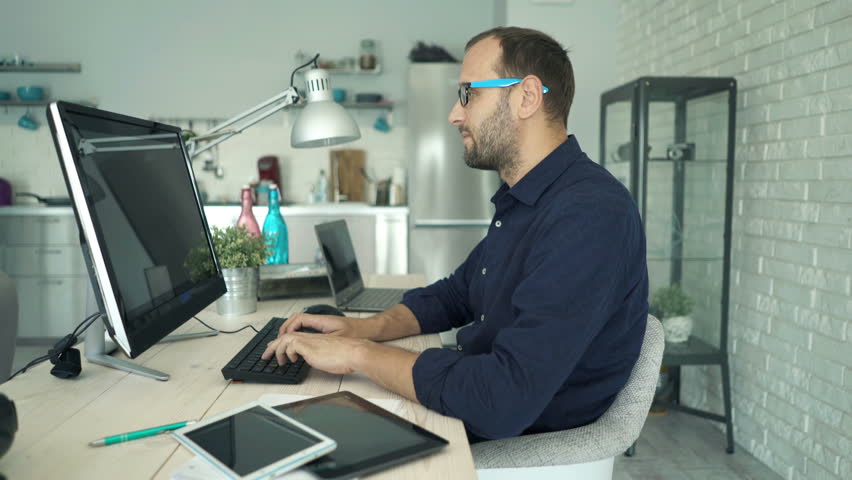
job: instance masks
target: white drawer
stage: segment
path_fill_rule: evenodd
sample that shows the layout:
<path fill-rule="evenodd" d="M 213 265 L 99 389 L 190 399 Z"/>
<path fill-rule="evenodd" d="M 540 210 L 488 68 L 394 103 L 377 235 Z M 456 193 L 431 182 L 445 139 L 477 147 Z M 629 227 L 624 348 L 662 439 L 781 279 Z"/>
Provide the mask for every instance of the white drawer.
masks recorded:
<path fill-rule="evenodd" d="M 19 300 L 18 336 L 35 338 L 44 337 L 60 337 L 68 334 L 84 319 L 88 281 L 88 277 L 73 276 L 71 277 L 15 278 Z"/>
<path fill-rule="evenodd" d="M 79 234 L 74 215 L 66 216 L 34 216 L 6 216 L 0 217 L 0 243 L 12 245 L 55 244 L 63 244 L 68 245 L 79 244 Z"/>
<path fill-rule="evenodd" d="M 4 270 L 11 275 L 83 275 L 87 274 L 80 246 L 70 245 L 42 245 L 40 246 L 6 246 L 3 253 L 5 258 L 4 265 Z"/>

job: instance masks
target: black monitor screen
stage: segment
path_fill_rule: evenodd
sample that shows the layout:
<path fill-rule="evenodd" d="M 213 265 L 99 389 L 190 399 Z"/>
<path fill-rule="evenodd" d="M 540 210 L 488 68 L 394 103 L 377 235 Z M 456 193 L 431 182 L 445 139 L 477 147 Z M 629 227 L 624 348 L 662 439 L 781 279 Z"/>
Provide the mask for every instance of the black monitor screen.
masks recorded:
<path fill-rule="evenodd" d="M 89 232 L 85 221 L 80 224 L 93 256 L 101 256 L 105 272 L 97 272 L 98 262 L 93 263 L 98 275 L 105 274 L 109 276 L 109 290 L 100 282 L 101 295 L 113 295 L 117 312 L 106 312 L 113 326 L 121 320 L 129 349 L 127 353 L 134 357 L 191 317 L 223 293 L 224 289 L 210 246 L 210 239 L 188 159 L 185 155 L 178 128 L 92 109 L 59 103 L 57 111 L 61 119 L 64 135 L 56 135 L 58 151 L 65 145 L 73 158 L 73 166 L 59 152 L 69 190 L 74 198 L 79 224 L 81 206 L 90 218 L 93 231 Z M 89 235 L 96 235 L 97 250 Z"/>

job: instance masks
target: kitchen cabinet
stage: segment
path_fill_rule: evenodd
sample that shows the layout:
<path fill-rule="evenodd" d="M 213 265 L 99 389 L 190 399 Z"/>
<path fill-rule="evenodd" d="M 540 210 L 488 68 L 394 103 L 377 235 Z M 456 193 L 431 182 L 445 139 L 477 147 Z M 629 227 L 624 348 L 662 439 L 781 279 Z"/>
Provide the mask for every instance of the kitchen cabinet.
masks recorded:
<path fill-rule="evenodd" d="M 0 269 L 9 274 L 17 285 L 19 305 L 18 337 L 26 342 L 65 336 L 88 314 L 95 303 L 81 250 L 76 220 L 71 207 L 43 207 L 13 206 L 0 208 Z M 408 207 L 374 207 L 363 204 L 327 204 L 283 207 L 282 211 L 288 226 L 291 263 L 309 263 L 314 261 L 317 246 L 313 225 L 339 219 L 347 221 L 362 274 L 406 274 L 408 262 Z M 234 224 L 240 213 L 240 206 L 211 206 L 204 209 L 209 225 L 223 227 Z M 269 207 L 257 206 L 253 212 L 261 225 Z"/>
<path fill-rule="evenodd" d="M 312 263 L 316 257 L 318 245 L 313 225 L 341 219 L 346 221 L 349 229 L 356 255 L 362 274 L 408 274 L 408 207 L 375 207 L 357 203 L 344 203 L 342 204 L 324 204 L 281 207 L 281 211 L 288 228 L 290 263 Z M 235 224 L 240 212 L 240 206 L 210 206 L 205 208 L 208 225 L 222 227 Z M 253 213 L 261 227 L 268 212 L 268 206 L 254 206 Z"/>
<path fill-rule="evenodd" d="M 80 247 L 76 221 L 70 208 L 57 208 L 38 215 L 4 215 L 0 217 L 0 268 L 12 277 L 17 286 L 19 301 L 18 336 L 26 339 L 56 338 L 68 334 L 86 315 L 86 301 L 89 290 L 89 281 Z"/>

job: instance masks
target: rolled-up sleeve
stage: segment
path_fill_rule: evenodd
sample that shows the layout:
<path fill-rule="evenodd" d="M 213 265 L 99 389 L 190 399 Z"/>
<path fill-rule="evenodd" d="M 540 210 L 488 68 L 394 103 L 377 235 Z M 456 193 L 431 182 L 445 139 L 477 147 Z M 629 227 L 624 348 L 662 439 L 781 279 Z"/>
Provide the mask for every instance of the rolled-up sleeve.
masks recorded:
<path fill-rule="evenodd" d="M 430 409 L 463 420 L 469 431 L 484 438 L 494 439 L 519 435 L 536 420 L 572 372 L 619 302 L 620 283 L 624 276 L 625 256 L 638 253 L 627 246 L 627 237 L 636 233 L 626 220 L 598 213 L 583 212 L 580 217 L 564 218 L 542 227 L 524 263 L 523 274 L 512 295 L 513 317 L 509 326 L 500 328 L 489 354 L 467 355 L 456 351 L 433 349 L 422 352 L 412 369 L 417 400 Z"/>
<path fill-rule="evenodd" d="M 414 314 L 421 328 L 422 333 L 435 333 L 463 326 L 471 320 L 472 312 L 469 299 L 468 290 L 470 282 L 471 272 L 477 264 L 482 247 L 481 241 L 471 252 L 465 262 L 460 265 L 450 276 L 425 287 L 409 290 L 403 297 L 402 304 L 406 305 Z"/>

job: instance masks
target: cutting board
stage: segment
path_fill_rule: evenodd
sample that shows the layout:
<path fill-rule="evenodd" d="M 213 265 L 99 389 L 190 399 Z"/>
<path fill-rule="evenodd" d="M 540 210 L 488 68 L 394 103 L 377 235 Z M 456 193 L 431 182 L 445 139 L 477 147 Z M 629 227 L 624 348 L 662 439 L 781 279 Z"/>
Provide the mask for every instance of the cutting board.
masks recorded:
<path fill-rule="evenodd" d="M 365 150 L 353 149 L 330 150 L 330 168 L 331 176 L 329 184 L 329 198 L 333 200 L 334 196 L 333 188 L 337 181 L 341 196 L 345 196 L 346 200 L 360 202 L 366 201 L 366 190 L 365 179 L 363 173 L 366 163 Z"/>

